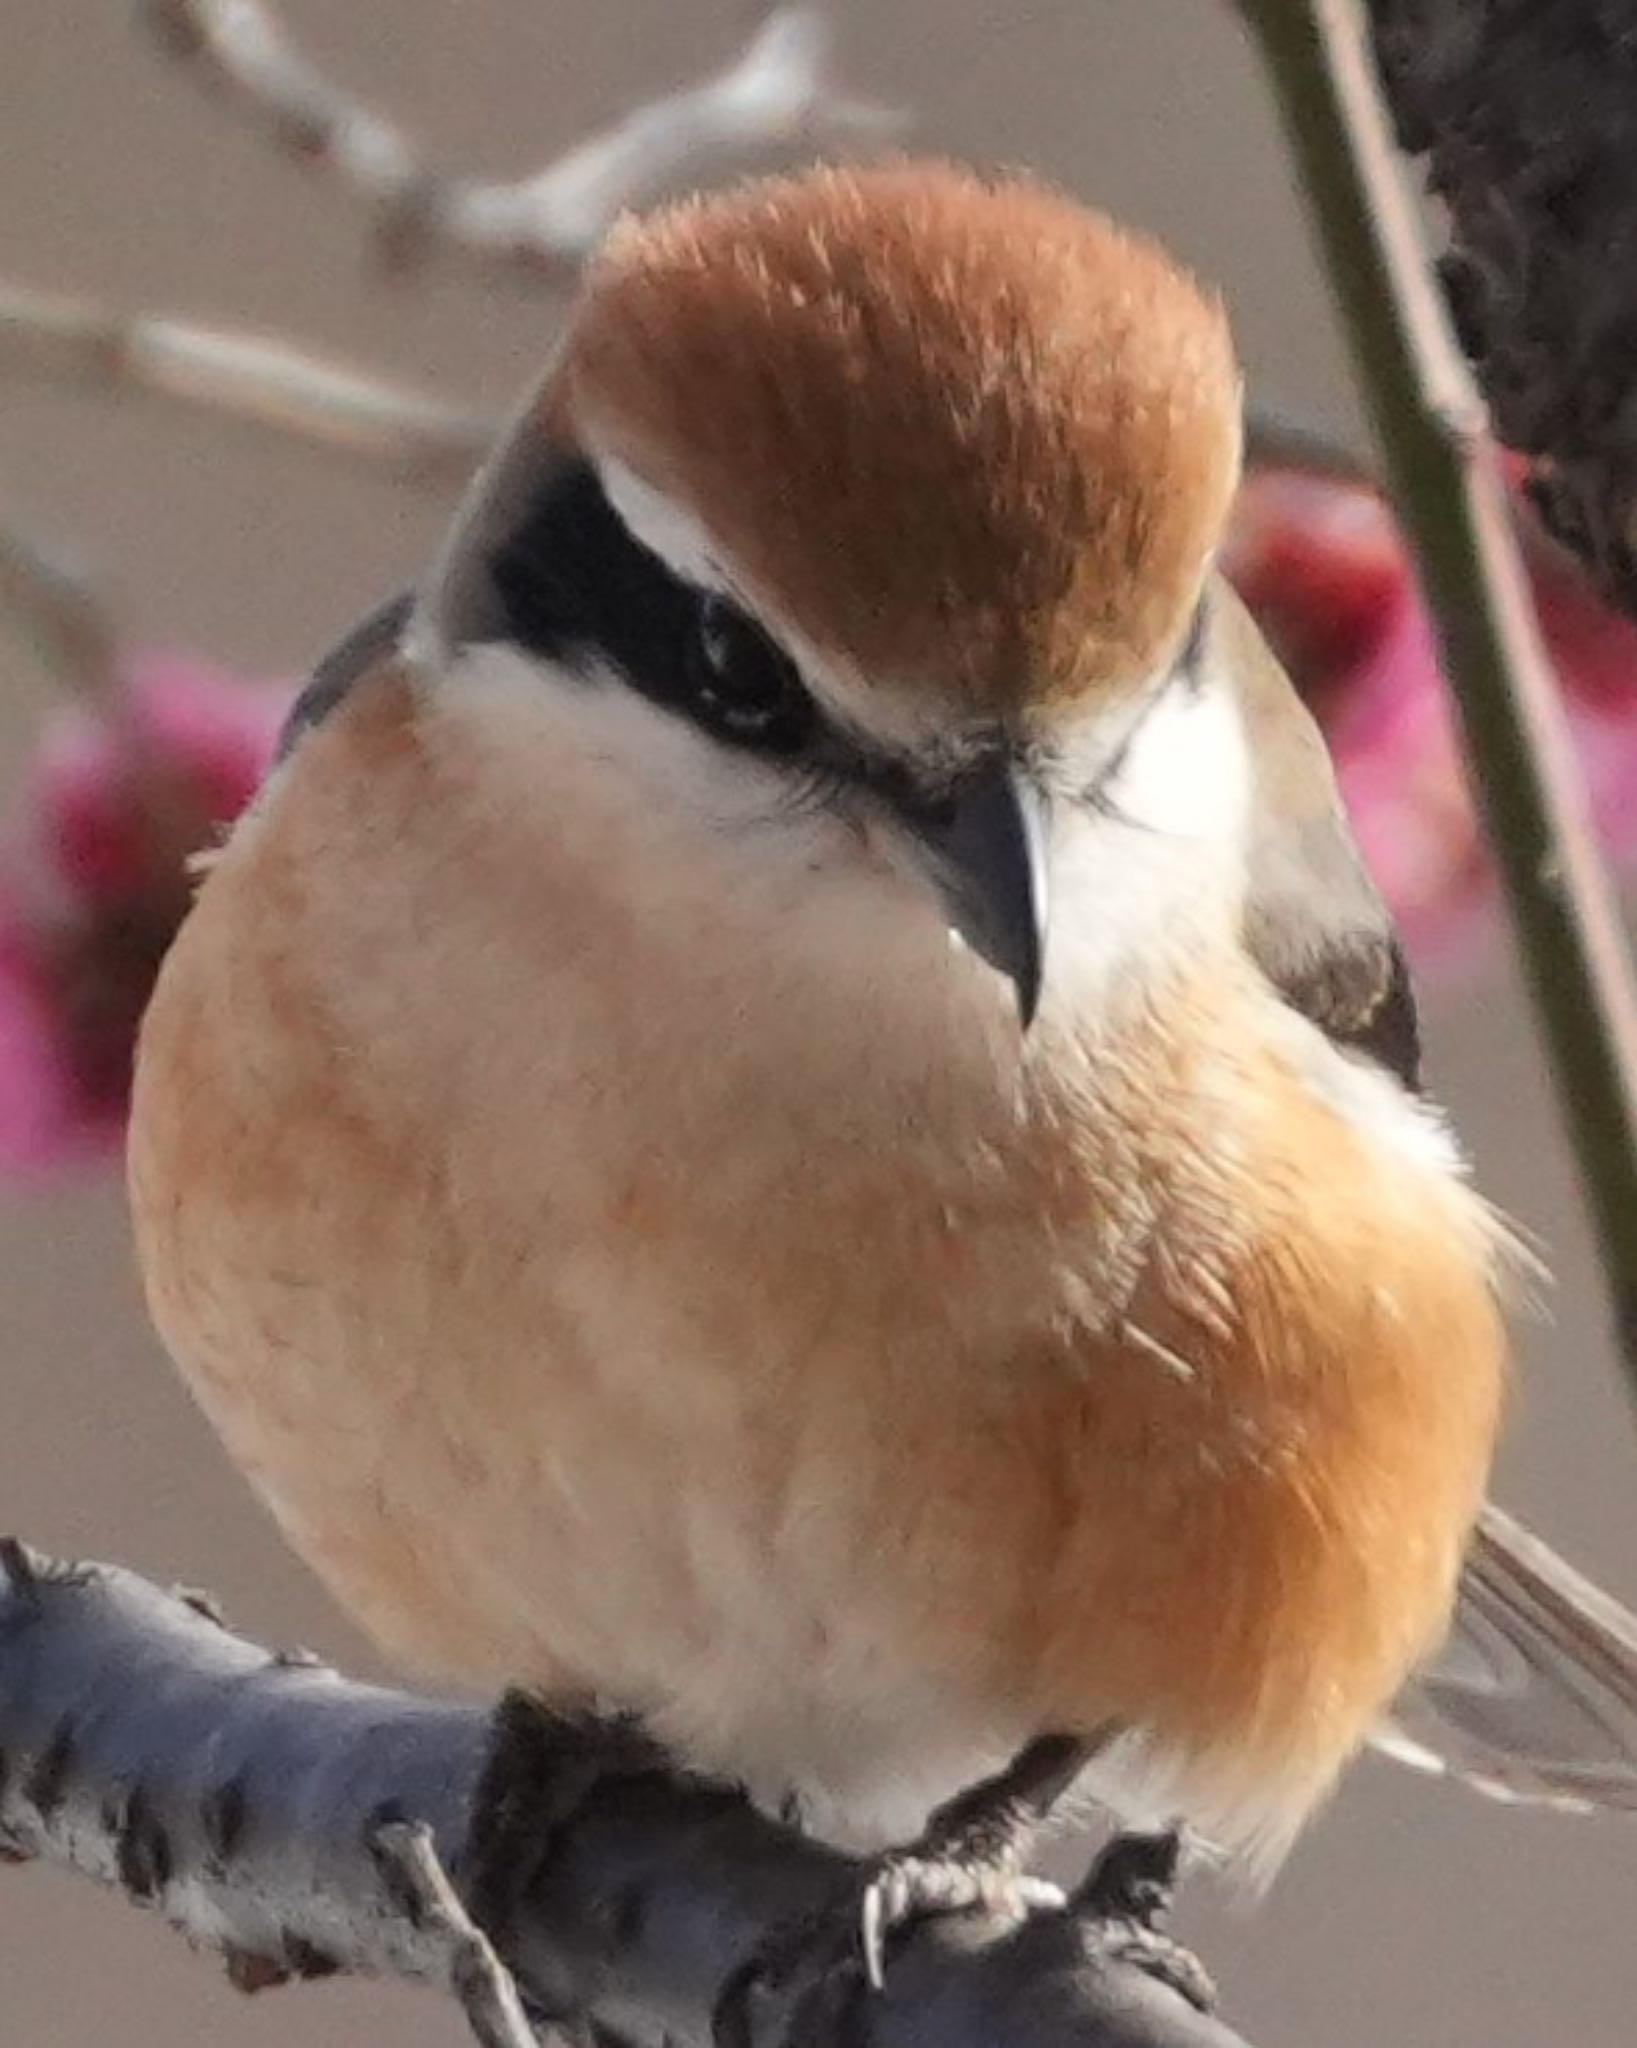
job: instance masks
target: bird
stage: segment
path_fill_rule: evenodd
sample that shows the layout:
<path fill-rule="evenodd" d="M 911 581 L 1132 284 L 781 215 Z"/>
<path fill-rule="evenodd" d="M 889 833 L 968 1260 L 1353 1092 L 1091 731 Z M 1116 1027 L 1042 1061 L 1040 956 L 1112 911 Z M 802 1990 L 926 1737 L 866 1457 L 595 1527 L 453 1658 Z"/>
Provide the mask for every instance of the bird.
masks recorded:
<path fill-rule="evenodd" d="M 318 665 L 259 799 L 209 860 L 142 1027 L 128 1152 L 133 1229 L 154 1324 L 208 1417 L 301 1556 L 405 1668 L 636 1720 L 674 1756 L 860 1854 L 885 1856 L 1030 1754 L 1134 1827 L 1186 1821 L 1251 1877 L 1269 1872 L 1366 1742 L 1516 1797 L 1636 1804 L 1637 1633 L 1485 1500 L 1509 1372 L 1505 1306 L 1512 1245 L 1424 1086 L 1413 990 L 1389 919 L 1351 841 L 1319 734 L 1214 563 L 1240 473 L 1242 379 L 1222 302 L 1156 244 L 1031 176 L 911 159 L 806 169 L 686 197 L 621 222 L 592 263 L 544 372 L 472 484 L 427 574 Z"/>

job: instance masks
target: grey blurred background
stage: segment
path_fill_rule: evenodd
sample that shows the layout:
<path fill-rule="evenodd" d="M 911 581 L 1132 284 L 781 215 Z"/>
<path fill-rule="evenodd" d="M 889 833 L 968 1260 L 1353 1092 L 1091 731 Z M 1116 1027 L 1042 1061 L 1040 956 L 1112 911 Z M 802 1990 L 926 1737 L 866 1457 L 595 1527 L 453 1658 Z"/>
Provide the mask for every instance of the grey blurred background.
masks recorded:
<path fill-rule="evenodd" d="M 456 392 L 502 402 L 532 373 L 553 326 L 554 302 L 445 271 L 401 289 L 371 276 L 355 209 L 284 162 L 135 35 L 128 5 L 0 0 L 0 270 L 28 281 L 285 333 Z M 1637 1826 L 1506 1811 L 1369 1761 L 1303 1844 L 1265 1905 L 1242 1911 L 1197 1888 L 1185 1919 L 1221 1979 L 1230 2015 L 1264 2048 L 1628 2048 L 1637 2034 Z M 1030 163 L 1158 233 L 1226 288 L 1255 389 L 1324 424 L 1354 430 L 1347 375 L 1263 93 L 1226 0 L 857 0 L 836 9 L 849 79 L 919 114 L 919 138 L 985 158 Z M 20 382 L 0 385 L 0 490 L 36 529 L 92 561 L 133 640 L 188 646 L 258 672 L 291 674 L 422 560 L 443 516 L 440 501 L 247 431 L 138 401 L 117 406 Z M 282 1549 L 169 1375 L 136 1300 L 117 1175 L 111 1169 L 41 1192 L 1 1191 L 0 1523 L 57 1552 L 114 1556 L 154 1573 L 209 1583 L 244 1627 L 367 1668 L 369 1653 Z M 1618 1388 L 1576 1201 L 1521 996 L 1499 943 L 1487 970 L 1431 997 L 1434 1062 L 1490 1194 L 1543 1239 L 1558 1274 L 1549 1323 L 1523 1329 L 1519 1398 L 1499 1491 L 1572 1555 L 1637 1604 L 1637 1420 Z M 634 100 L 713 69 L 741 40 L 748 13 L 730 0 L 291 0 L 286 16 L 314 54 L 412 127 L 435 160 L 503 174 L 528 168 Z M 0 2048 L 77 2048 L 95 2041 L 330 2048 L 458 2042 L 460 2022 L 430 1998 L 391 1989 L 327 1985 L 243 2000 L 153 1921 L 54 1873 L 0 1870 Z M 49 700 L 10 644 L 0 707 L 0 786 Z"/>

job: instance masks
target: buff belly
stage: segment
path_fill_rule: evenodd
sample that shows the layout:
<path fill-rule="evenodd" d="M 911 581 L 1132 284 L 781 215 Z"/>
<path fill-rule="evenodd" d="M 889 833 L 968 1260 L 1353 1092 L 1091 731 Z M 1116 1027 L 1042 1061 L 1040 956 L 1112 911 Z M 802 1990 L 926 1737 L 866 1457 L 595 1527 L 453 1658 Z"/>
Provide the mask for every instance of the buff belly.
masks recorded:
<path fill-rule="evenodd" d="M 900 1019 L 865 1027 L 857 1002 L 781 987 L 774 962 L 736 993 L 732 1036 L 655 1002 L 696 935 L 576 928 L 577 899 L 538 909 L 550 855 L 484 872 L 481 842 L 414 869 L 425 765 L 389 706 L 379 732 L 315 736 L 312 749 L 372 746 L 372 808 L 360 814 L 353 776 L 310 770 L 237 835 L 168 960 L 144 1035 L 133 1120 L 131 1182 L 140 1255 L 157 1327 L 224 1439 L 301 1552 L 392 1655 L 462 1682 L 637 1709 L 692 1763 L 742 1778 L 771 1800 L 800 1789 L 827 1833 L 879 1841 L 1040 1731 L 1129 1726 L 1134 1791 L 1253 1848 L 1285 1840 L 1442 1623 L 1495 1431 L 1500 1346 L 1478 1230 L 1457 1187 L 1383 1156 L 1266 1051 L 1231 1071 L 1212 1044 L 1247 1036 L 1223 999 L 1174 1001 L 1179 1040 L 1151 1074 L 1145 1038 L 1110 1061 L 1099 1121 L 1027 1086 L 993 1086 L 998 1031 L 986 1017 L 901 1073 L 882 1053 Z M 349 887 L 313 892 L 312 879 L 340 865 Z"/>

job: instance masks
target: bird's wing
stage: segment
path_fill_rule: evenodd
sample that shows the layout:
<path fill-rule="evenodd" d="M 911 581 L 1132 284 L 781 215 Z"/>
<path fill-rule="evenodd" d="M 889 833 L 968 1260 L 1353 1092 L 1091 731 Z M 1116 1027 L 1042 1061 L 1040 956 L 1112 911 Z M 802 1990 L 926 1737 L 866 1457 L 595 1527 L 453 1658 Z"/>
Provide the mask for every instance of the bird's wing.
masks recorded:
<path fill-rule="evenodd" d="M 1439 1657 L 1402 1694 L 1374 1746 L 1412 1766 L 1449 1775 L 1494 1797 L 1575 1807 L 1637 1808 L 1637 1619 L 1498 1509 L 1488 1505 L 1474 1534 L 1450 1637 Z M 1393 926 L 1353 844 L 1320 733 L 1243 606 L 1224 588 L 1214 598 L 1227 644 L 1221 671 L 1233 676 L 1250 748 L 1255 804 L 1245 935 L 1248 948 L 1283 998 L 1339 1043 L 1365 1051 L 1414 1088 L 1419 1082 L 1419 1043 L 1413 995 Z"/>
<path fill-rule="evenodd" d="M 274 760 L 282 762 L 302 735 L 320 722 L 342 702 L 354 684 L 371 671 L 382 658 L 397 651 L 412 608 L 414 593 L 405 591 L 382 603 L 351 629 L 339 643 L 319 661 L 291 709 L 279 737 Z"/>
<path fill-rule="evenodd" d="M 1244 943 L 1262 970 L 1293 1008 L 1309 1018 L 1337 1043 L 1367 1053 L 1412 1088 L 1420 1086 L 1420 1044 L 1414 998 L 1392 921 L 1362 862 L 1343 811 L 1330 759 L 1317 727 L 1241 602 L 1224 583 L 1214 592 L 1215 630 L 1224 637 L 1219 673 L 1233 682 L 1248 743 L 1254 787 Z"/>
<path fill-rule="evenodd" d="M 1399 1696 L 1392 1719 L 1375 1738 L 1375 1747 L 1412 1767 L 1448 1775 L 1494 1798 L 1586 1809 L 1599 1807 L 1637 1810 L 1637 1617 L 1578 1573 L 1537 1538 L 1497 1508 L 1484 1508 L 1462 1580 L 1456 1619 L 1444 1652 Z"/>

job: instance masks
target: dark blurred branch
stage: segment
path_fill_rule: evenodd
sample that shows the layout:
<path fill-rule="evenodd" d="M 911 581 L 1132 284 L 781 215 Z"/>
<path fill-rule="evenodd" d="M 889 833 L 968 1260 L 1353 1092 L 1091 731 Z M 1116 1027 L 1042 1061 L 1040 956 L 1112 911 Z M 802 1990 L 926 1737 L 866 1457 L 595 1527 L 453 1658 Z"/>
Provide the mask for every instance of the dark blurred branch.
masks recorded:
<path fill-rule="evenodd" d="M 166 315 L 118 313 L 101 305 L 0 279 L 0 373 L 36 374 L 97 394 L 140 391 L 211 411 L 415 478 L 459 481 L 473 466 L 494 435 L 496 421 L 481 411 L 402 388 L 364 371 L 329 363 L 278 339 L 215 329 Z"/>
<path fill-rule="evenodd" d="M 1610 601 L 1637 615 L 1637 14 L 1623 0 L 1365 0 L 1383 91 L 1400 147 L 1425 161 L 1425 182 L 1445 210 L 1449 245 L 1436 263 L 1462 348 L 1471 361 L 1501 442 L 1531 460 L 1530 493 L 1549 530 L 1583 561 Z"/>
<path fill-rule="evenodd" d="M 432 169 L 411 139 L 324 76 L 292 45 L 264 0 L 141 0 L 141 14 L 161 41 L 259 122 L 277 144 L 356 193 L 370 208 L 381 253 L 398 268 L 442 252 L 567 282 L 622 210 L 653 200 L 684 176 L 698 178 L 726 163 L 791 145 L 831 146 L 879 138 L 893 123 L 881 110 L 839 97 L 827 76 L 830 28 L 815 8 L 791 7 L 769 11 L 737 61 L 721 74 L 634 111 L 533 175 L 514 182 L 489 184 Z"/>
<path fill-rule="evenodd" d="M 1396 509 L 1413 548 L 1459 714 L 1478 797 L 1506 891 L 1599 1244 L 1626 1370 L 1637 1389 L 1637 995 L 1610 885 L 1597 852 L 1565 722 L 1534 614 L 1483 409 L 1445 320 L 1412 202 L 1403 184 L 1356 0 L 1240 0 L 1261 45 L 1345 322 Z M 1629 179 L 1625 201 L 1637 220 L 1637 179 Z"/>
<path fill-rule="evenodd" d="M 1440 266 L 1463 345 L 1473 362 L 1503 442 L 1535 460 L 1533 494 L 1550 529 L 1586 561 L 1610 599 L 1637 614 L 1637 15 L 1625 0 L 1370 0 L 1369 13 L 1389 107 L 1403 148 L 1427 158 L 1427 183 L 1447 208 L 1451 245 Z"/>
<path fill-rule="evenodd" d="M 0 1853 L 49 1859 L 119 1888 L 222 1957 L 244 1989 L 346 1971 L 456 1988 L 480 2040 L 514 2039 L 510 1982 L 491 1965 L 491 1940 L 537 2023 L 558 2017 L 572 2040 L 587 2013 L 605 2025 L 701 2041 L 722 1985 L 775 1929 L 853 1897 L 861 1867 L 759 1815 L 738 1792 L 678 1775 L 653 1746 L 623 1727 L 556 1720 L 516 1700 L 492 1712 L 353 1683 L 303 1657 L 276 1657 L 230 1633 L 201 1600 L 164 1591 L 119 1568 L 51 1566 L 11 1544 L 0 1546 Z M 892 1955 L 884 1992 L 758 1998 L 752 2013 L 755 2048 L 1244 2048 L 1242 2041 L 1142 1966 L 1147 1928 L 1138 1885 L 1122 1885 L 1107 1861 L 1065 1910 L 1038 1912 L 1021 1923 L 987 1912 L 923 1925 Z"/>

